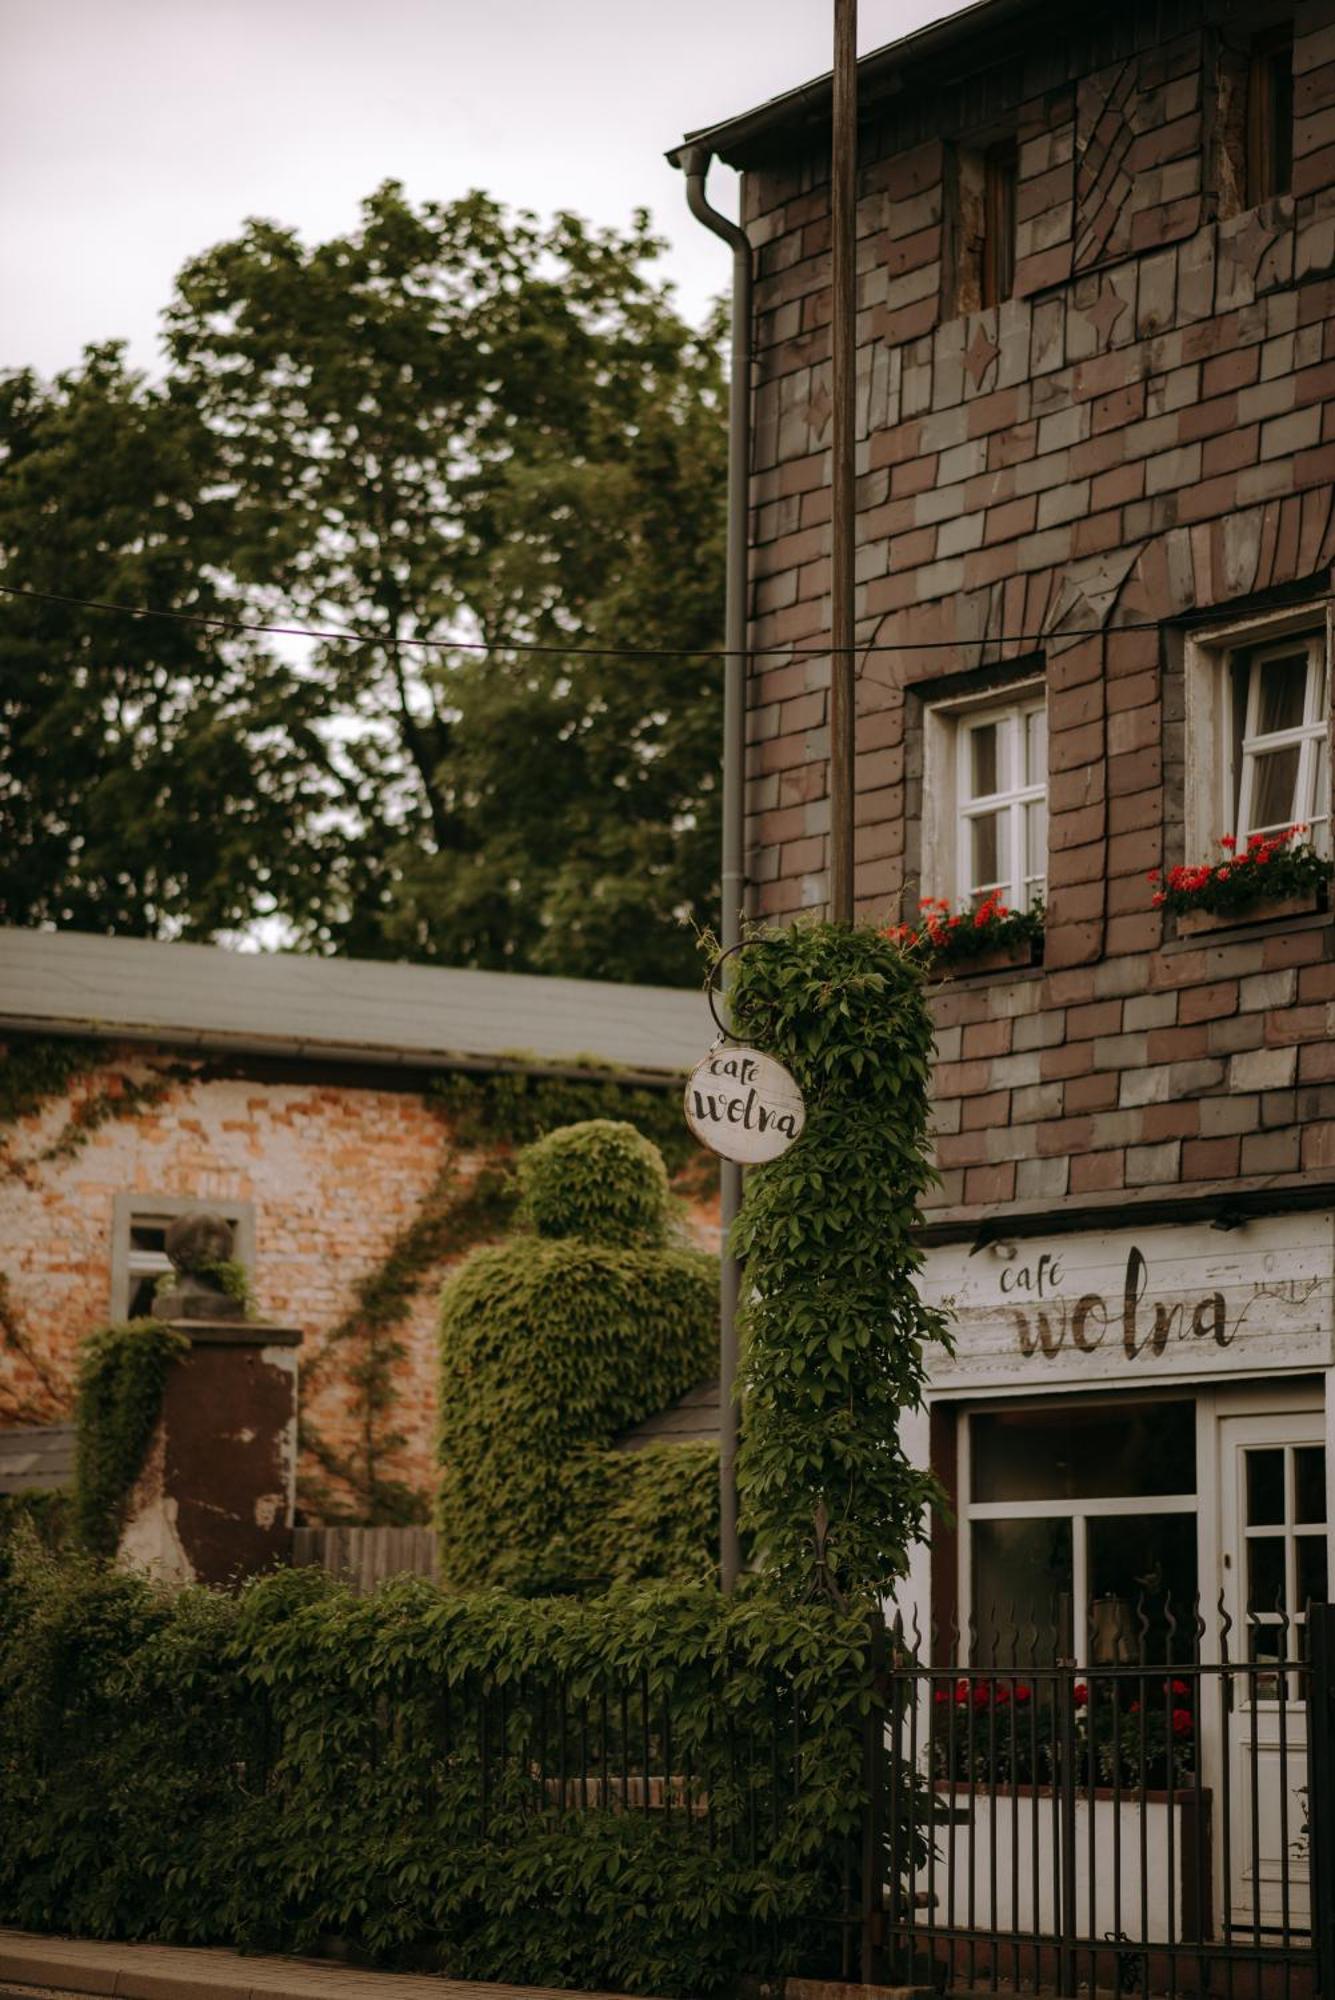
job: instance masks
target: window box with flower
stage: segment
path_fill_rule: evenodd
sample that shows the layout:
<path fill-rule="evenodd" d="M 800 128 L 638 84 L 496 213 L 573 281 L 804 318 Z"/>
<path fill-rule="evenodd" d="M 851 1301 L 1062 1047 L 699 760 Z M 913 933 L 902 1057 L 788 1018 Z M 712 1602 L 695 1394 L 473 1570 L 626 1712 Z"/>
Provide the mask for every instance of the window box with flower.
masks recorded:
<path fill-rule="evenodd" d="M 1270 833 L 1254 832 L 1242 842 L 1227 834 L 1219 837 L 1220 858 L 1213 862 L 1175 866 L 1164 876 L 1152 870 L 1148 879 L 1154 885 L 1153 904 L 1175 916 L 1179 935 L 1189 936 L 1248 921 L 1271 921 L 1318 912 L 1326 907 L 1333 864 L 1312 843 L 1307 825 L 1298 824 Z"/>
<path fill-rule="evenodd" d="M 1137 1672 L 1077 1682 L 1072 1691 L 1071 1741 L 1074 1749 L 1074 1789 L 1092 1794 L 1102 1789 L 1141 1791 L 1150 1796 L 1193 1783 L 1197 1731 L 1194 1687 L 1184 1679 Z M 1037 1686 L 1022 1677 L 966 1675 L 953 1685 L 936 1685 L 929 1733 L 932 1772 L 938 1782 L 1018 1789 L 1049 1786 L 1060 1780 L 1063 1726 L 1058 1689 L 1040 1677 Z"/>
<path fill-rule="evenodd" d="M 1044 927 L 1044 906 L 1037 897 L 1026 911 L 1011 909 L 994 890 L 973 907 L 954 911 L 945 899 L 927 898 L 920 904 L 918 922 L 890 926 L 888 935 L 906 949 L 920 953 L 937 976 L 961 976 L 1030 966 L 1041 962 Z"/>

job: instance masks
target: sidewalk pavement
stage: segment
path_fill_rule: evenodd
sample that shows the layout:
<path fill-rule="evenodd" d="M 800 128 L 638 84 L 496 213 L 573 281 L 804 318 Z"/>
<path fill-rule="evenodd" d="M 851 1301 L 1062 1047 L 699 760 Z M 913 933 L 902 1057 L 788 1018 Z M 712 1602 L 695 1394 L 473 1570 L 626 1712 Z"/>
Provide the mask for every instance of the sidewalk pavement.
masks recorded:
<path fill-rule="evenodd" d="M 244 1955 L 231 1950 L 101 1942 L 56 1937 L 0 1928 L 0 2000 L 6 1987 L 50 1988 L 64 1994 L 111 1996 L 111 2000 L 625 2000 L 625 1996 L 592 1995 L 456 1980 L 441 1977 L 366 1971 L 338 1963 L 297 1958 Z"/>

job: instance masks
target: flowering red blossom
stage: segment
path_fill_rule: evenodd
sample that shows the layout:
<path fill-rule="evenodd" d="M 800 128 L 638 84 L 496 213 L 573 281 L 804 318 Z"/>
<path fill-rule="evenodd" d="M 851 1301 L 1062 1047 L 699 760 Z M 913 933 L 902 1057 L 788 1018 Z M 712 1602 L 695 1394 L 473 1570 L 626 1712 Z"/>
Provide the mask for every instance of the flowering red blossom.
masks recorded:
<path fill-rule="evenodd" d="M 1077 1707 L 1083 1707 L 1087 1705 L 1089 1696 L 1088 1684 L 1082 1682 L 1074 1684 L 1073 1693 L 1073 1699 Z"/>
<path fill-rule="evenodd" d="M 1168 907 L 1178 913 L 1199 909 L 1221 914 L 1245 910 L 1252 904 L 1319 889 L 1330 880 L 1331 864 L 1311 846 L 1306 825 L 1298 823 L 1274 833 L 1251 833 L 1242 846 L 1233 834 L 1219 836 L 1220 857 L 1217 861 L 1175 865 L 1163 876 L 1158 869 L 1147 872 L 1150 884 L 1158 886 L 1151 899 L 1153 908 Z"/>
<path fill-rule="evenodd" d="M 1172 1727 L 1174 1735 L 1180 1738 L 1193 1734 L 1193 1718 L 1191 1713 L 1188 1709 L 1177 1707 L 1172 1710 Z"/>
<path fill-rule="evenodd" d="M 953 912 L 947 899 L 930 897 L 921 899 L 917 923 L 899 922 L 885 927 L 885 937 L 905 950 L 919 950 L 930 958 L 958 964 L 995 947 L 1006 947 L 1042 936 L 1043 914 L 1041 903 L 1024 912 L 1011 909 L 998 891 L 990 891 L 977 905 Z"/>

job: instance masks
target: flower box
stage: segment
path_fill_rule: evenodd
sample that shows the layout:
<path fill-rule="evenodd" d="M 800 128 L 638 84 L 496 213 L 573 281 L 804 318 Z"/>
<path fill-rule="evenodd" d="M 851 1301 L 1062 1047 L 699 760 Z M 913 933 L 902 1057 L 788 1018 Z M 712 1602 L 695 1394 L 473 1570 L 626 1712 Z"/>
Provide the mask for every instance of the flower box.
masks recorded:
<path fill-rule="evenodd" d="M 1257 922 L 1277 922 L 1325 909 L 1333 863 L 1314 848 L 1305 825 L 1298 824 L 1271 835 L 1252 833 L 1243 844 L 1231 834 L 1219 837 L 1220 856 L 1209 862 L 1176 865 L 1161 877 L 1158 869 L 1150 871 L 1149 881 L 1156 886 L 1152 904 L 1174 918 L 1178 936 L 1189 937 Z"/>
<path fill-rule="evenodd" d="M 1323 888 L 1315 887 L 1303 893 L 1263 900 L 1226 912 L 1199 910 L 1182 911 L 1175 920 L 1178 936 L 1189 937 L 1258 922 L 1276 922 L 1317 913 L 1326 908 L 1327 898 Z"/>
<path fill-rule="evenodd" d="M 938 977 L 956 979 L 977 975 L 1031 967 L 1042 963 L 1042 939 L 1030 937 L 977 954 L 937 963 L 933 969 Z"/>
<path fill-rule="evenodd" d="M 1022 912 L 1009 909 L 994 891 L 977 906 L 953 912 L 944 899 L 923 899 L 917 924 L 900 923 L 888 927 L 887 936 L 922 961 L 929 977 L 934 979 L 957 978 L 1028 967 L 1042 961 L 1044 913 L 1041 901 Z"/>

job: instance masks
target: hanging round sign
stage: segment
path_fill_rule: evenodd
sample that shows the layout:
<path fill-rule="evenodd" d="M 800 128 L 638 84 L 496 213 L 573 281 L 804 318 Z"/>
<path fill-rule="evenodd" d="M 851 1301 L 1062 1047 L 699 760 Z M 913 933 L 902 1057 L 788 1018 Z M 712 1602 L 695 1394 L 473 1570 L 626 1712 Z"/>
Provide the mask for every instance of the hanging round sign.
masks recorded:
<path fill-rule="evenodd" d="M 693 1070 L 686 1085 L 684 1105 L 686 1122 L 697 1138 L 714 1153 L 743 1165 L 769 1162 L 782 1156 L 800 1135 L 806 1118 L 802 1092 L 785 1066 L 755 1049 L 738 1045 L 723 1045 L 710 1052 Z"/>

